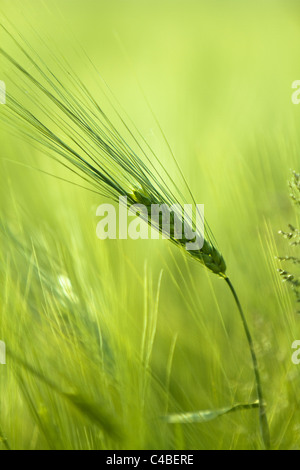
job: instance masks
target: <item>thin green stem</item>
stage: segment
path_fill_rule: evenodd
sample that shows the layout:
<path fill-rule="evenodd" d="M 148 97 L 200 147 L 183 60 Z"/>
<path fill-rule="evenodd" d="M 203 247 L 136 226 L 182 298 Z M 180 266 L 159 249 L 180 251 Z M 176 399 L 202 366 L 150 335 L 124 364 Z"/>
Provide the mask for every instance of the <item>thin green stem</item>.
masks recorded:
<path fill-rule="evenodd" d="M 234 297 L 236 304 L 238 308 L 245 332 L 247 339 L 252 359 L 253 366 L 256 383 L 257 393 L 259 404 L 259 413 L 260 429 L 263 442 L 266 449 L 270 449 L 270 437 L 268 421 L 266 413 L 266 406 L 264 401 L 259 370 L 258 365 L 256 354 L 254 349 L 254 345 L 250 331 L 238 297 L 236 292 L 229 278 L 225 276 L 224 278 L 230 289 Z"/>

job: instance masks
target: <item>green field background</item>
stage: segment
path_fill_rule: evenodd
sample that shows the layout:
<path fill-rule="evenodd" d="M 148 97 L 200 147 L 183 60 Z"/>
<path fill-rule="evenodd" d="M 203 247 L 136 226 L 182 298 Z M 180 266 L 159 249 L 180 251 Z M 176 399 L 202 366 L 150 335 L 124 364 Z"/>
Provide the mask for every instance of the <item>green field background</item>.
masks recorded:
<path fill-rule="evenodd" d="M 99 240 L 96 236 L 96 209 L 105 199 L 40 171 L 73 181 L 73 176 L 45 156 L 41 151 L 1 124 L 0 183 L 1 204 L 0 337 L 7 345 L 7 365 L 0 365 L 0 427 L 4 449 L 261 449 L 257 410 L 238 411 L 207 423 L 169 425 L 161 418 L 167 414 L 220 408 L 256 399 L 255 384 L 246 338 L 233 300 L 225 283 L 164 240 Z M 297 223 L 297 213 L 290 200 L 288 184 L 292 169 L 300 170 L 300 106 L 292 104 L 292 82 L 300 78 L 300 9 L 297 1 L 87 0 L 0 0 L 1 22 L 39 53 L 55 74 L 52 55 L 61 54 L 96 97 L 101 86 L 94 64 L 108 85 L 164 165 L 173 173 L 170 153 L 151 110 L 159 122 L 198 203 L 205 204 L 205 214 L 227 264 L 228 273 L 240 296 L 252 332 L 260 367 L 274 449 L 300 449 L 300 418 L 299 405 L 300 365 L 292 364 L 292 342 L 300 338 L 300 325 L 294 296 L 279 277 L 277 256 L 295 253 L 277 232 Z M 13 95 L 23 77 L 1 57 L 0 78 Z M 22 55 L 11 39 L 1 30 L 1 47 L 22 62 Z"/>

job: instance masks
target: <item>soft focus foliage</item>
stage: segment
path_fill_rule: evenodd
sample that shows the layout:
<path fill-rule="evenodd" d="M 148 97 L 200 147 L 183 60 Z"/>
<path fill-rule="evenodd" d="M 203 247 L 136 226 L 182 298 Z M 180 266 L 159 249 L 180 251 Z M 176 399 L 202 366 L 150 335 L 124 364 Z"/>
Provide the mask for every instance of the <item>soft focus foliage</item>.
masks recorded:
<path fill-rule="evenodd" d="M 0 337 L 7 345 L 7 365 L 0 365 L 0 434 L 3 448 L 36 449 L 254 449 L 260 447 L 256 410 L 239 410 L 205 423 L 169 424 L 159 418 L 165 415 L 231 407 L 235 403 L 250 403 L 256 400 L 252 368 L 244 333 L 227 285 L 165 241 L 98 240 L 96 236 L 96 207 L 106 199 L 64 181 L 78 182 L 77 178 L 46 157 L 41 151 L 1 126 Z M 56 58 L 61 54 L 94 96 L 101 99 L 102 85 L 95 65 L 177 184 L 181 184 L 177 172 L 172 173 L 170 153 L 146 102 L 150 102 L 198 203 L 202 203 L 245 309 L 255 340 L 269 414 L 273 449 L 300 449 L 300 411 L 299 403 L 300 367 L 291 363 L 292 342 L 300 338 L 300 328 L 292 293 L 278 275 L 278 254 L 285 253 L 286 243 L 277 230 L 298 218 L 290 202 L 286 184 L 291 168 L 299 169 L 300 135 L 300 107 L 291 103 L 292 82 L 300 77 L 298 54 L 300 9 L 297 2 L 289 0 L 260 2 L 175 0 L 150 1 L 126 0 L 50 0 L 0 0 L 0 11 L 4 25 L 14 27 L 35 48 L 55 74 Z M 5 81 L 8 91 L 18 96 L 16 71 L 1 59 L 0 79 Z M 1 33 L 1 45 L 19 61 L 21 55 Z M 47 106 L 42 100 L 36 106 Z"/>

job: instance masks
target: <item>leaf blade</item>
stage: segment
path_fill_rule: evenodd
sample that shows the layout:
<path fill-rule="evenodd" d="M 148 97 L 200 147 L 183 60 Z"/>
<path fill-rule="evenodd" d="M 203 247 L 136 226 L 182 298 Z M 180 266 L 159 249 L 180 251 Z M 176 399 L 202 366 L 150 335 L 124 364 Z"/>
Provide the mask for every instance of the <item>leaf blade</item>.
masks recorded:
<path fill-rule="evenodd" d="M 203 423 L 211 421 L 219 417 L 235 411 L 252 409 L 259 408 L 259 404 L 258 400 L 252 403 L 240 403 L 222 408 L 213 410 L 202 410 L 193 412 L 189 412 L 176 414 L 171 414 L 164 417 L 163 416 L 163 420 L 170 424 L 175 424 L 179 423 L 182 424 L 199 423 Z"/>

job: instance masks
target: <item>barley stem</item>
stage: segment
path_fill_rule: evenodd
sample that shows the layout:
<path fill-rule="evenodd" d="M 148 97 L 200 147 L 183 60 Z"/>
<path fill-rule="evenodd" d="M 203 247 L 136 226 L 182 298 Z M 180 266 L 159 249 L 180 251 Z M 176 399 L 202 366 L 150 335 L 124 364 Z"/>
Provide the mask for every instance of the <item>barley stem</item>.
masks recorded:
<path fill-rule="evenodd" d="M 228 277 L 224 277 L 233 295 L 240 314 L 240 315 L 246 335 L 252 359 L 253 366 L 256 383 L 257 393 L 258 398 L 259 402 L 259 413 L 260 429 L 263 442 L 266 449 L 270 449 L 270 438 L 268 421 L 266 413 L 266 406 L 264 401 L 259 370 L 258 365 L 257 359 L 251 334 L 237 294 L 229 278 Z"/>

